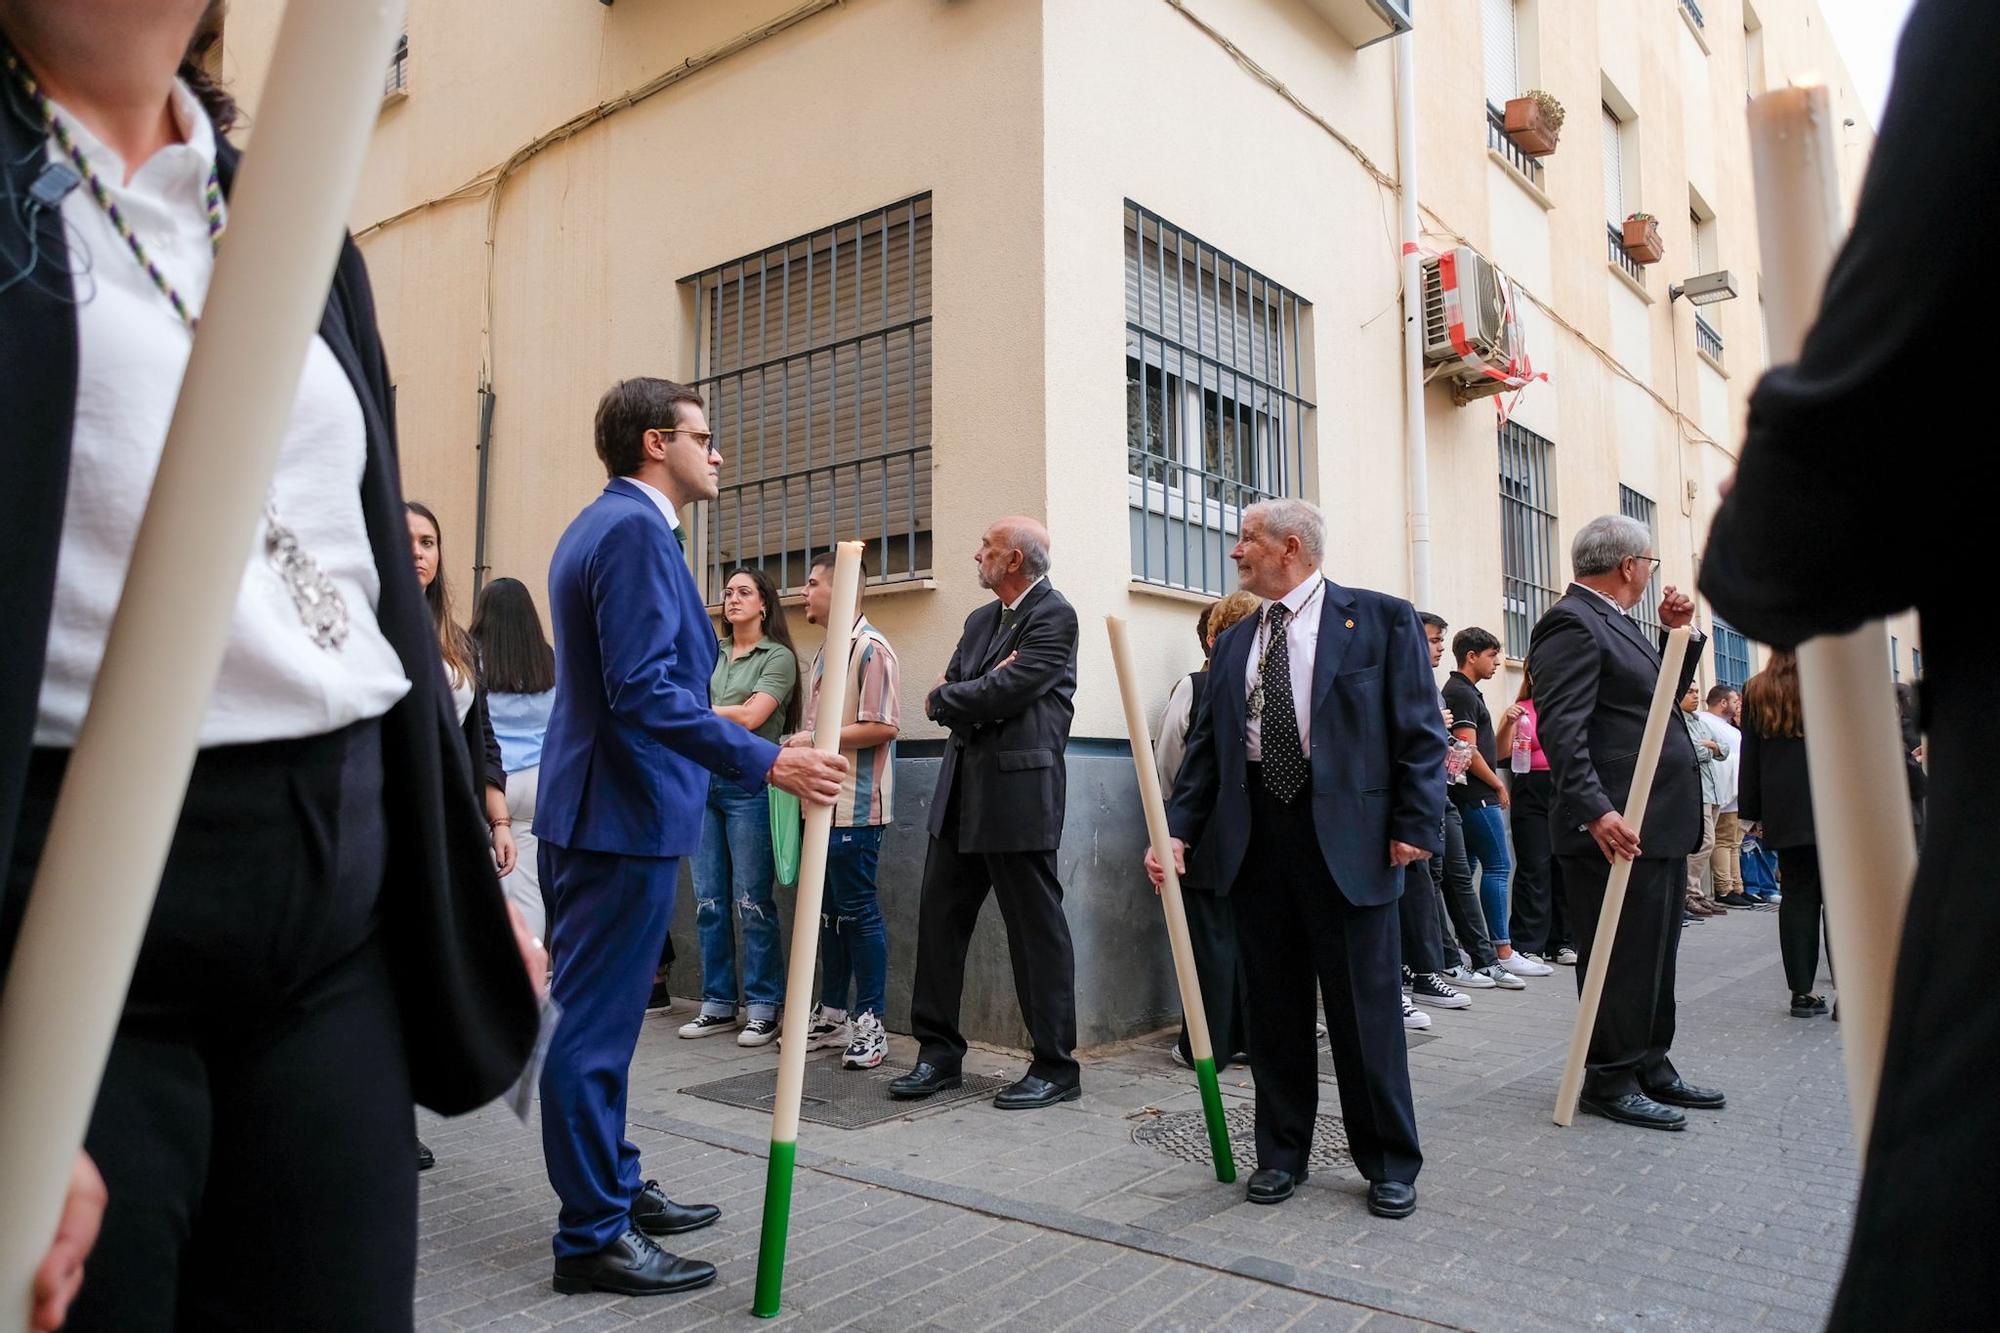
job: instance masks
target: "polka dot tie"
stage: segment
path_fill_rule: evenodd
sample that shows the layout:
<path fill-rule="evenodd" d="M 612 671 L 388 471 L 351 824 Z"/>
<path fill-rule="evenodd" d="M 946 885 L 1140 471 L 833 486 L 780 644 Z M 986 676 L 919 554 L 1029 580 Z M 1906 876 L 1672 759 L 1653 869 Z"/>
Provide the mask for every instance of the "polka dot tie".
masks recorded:
<path fill-rule="evenodd" d="M 1292 688 L 1286 628 L 1291 614 L 1282 603 L 1273 603 L 1267 613 L 1268 650 L 1265 656 L 1261 681 L 1264 701 L 1260 717 L 1261 759 L 1261 781 L 1266 791 L 1281 802 L 1289 802 L 1308 784 L 1309 770 L 1299 736 L 1296 708 Z"/>

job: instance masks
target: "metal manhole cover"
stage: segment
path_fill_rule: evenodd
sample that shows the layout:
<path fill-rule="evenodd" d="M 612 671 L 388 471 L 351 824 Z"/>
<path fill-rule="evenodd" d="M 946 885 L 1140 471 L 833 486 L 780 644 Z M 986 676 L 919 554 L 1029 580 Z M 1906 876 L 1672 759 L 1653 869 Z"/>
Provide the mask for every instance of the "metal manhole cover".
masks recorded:
<path fill-rule="evenodd" d="M 1199 1109 L 1159 1114 L 1134 1127 L 1133 1141 L 1185 1162 L 1210 1164 L 1212 1157 L 1203 1113 Z M 1313 1141 L 1307 1163 L 1311 1169 L 1351 1168 L 1352 1160 L 1342 1120 L 1334 1116 L 1316 1115 Z M 1225 1121 L 1239 1170 L 1256 1161 L 1253 1105 L 1236 1105 L 1225 1109 Z"/>
<path fill-rule="evenodd" d="M 919 1100 L 900 1101 L 890 1098 L 887 1083 L 910 1071 L 885 1065 L 869 1071 L 844 1070 L 835 1058 L 807 1062 L 799 1116 L 803 1121 L 843 1129 L 856 1129 L 929 1112 L 974 1099 L 988 1098 L 1011 1081 L 1005 1077 L 965 1074 L 962 1087 Z M 728 1106 L 770 1112 L 776 1093 L 777 1072 L 774 1067 L 679 1089 L 683 1093 Z"/>

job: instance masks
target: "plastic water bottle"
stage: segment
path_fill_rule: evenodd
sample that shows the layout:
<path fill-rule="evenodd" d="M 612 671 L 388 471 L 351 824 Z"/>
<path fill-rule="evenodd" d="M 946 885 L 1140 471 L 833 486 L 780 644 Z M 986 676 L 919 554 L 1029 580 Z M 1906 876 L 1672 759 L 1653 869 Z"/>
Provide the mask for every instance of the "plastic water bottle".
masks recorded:
<path fill-rule="evenodd" d="M 1528 716 L 1524 713 L 1517 721 L 1512 744 L 1510 766 L 1512 773 L 1521 774 L 1530 772 L 1532 767 L 1532 739 L 1529 733 L 1532 724 Z"/>

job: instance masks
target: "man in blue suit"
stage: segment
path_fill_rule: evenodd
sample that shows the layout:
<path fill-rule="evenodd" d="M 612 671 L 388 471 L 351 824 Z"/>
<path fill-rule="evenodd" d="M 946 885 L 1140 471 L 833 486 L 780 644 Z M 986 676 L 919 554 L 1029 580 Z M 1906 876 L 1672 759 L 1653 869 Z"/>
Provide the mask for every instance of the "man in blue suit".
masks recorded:
<path fill-rule="evenodd" d="M 563 1010 L 541 1077 L 543 1136 L 548 1173 L 563 1205 L 554 1245 L 556 1290 L 646 1295 L 700 1288 L 715 1279 L 714 1266 L 666 1253 L 651 1238 L 706 1227 L 720 1215 L 713 1205 L 678 1205 L 640 1175 L 638 1150 L 624 1135 L 629 1065 L 673 911 L 680 859 L 696 850 L 710 772 L 755 791 L 770 782 L 807 800 L 830 805 L 837 797 L 847 761 L 804 747 L 782 750 L 712 711 L 707 687 L 716 656 L 716 635 L 685 558 L 678 508 L 716 497 L 721 456 L 712 443 L 699 394 L 665 379 L 635 378 L 613 386 L 597 406 L 594 444 L 611 480 L 602 494 L 569 525 L 552 558 L 548 585 L 557 656 L 555 697 L 544 743 L 537 815 L 542 883 L 550 905 L 551 995 Z"/>
<path fill-rule="evenodd" d="M 1369 1211 L 1387 1218 L 1407 1217 L 1416 1209 L 1414 1181 L 1421 1165 L 1402 1018 L 1398 901 L 1405 866 L 1442 852 L 1444 730 L 1418 614 L 1408 602 L 1371 591 L 1342 588 L 1321 576 L 1325 525 L 1319 509 L 1303 500 L 1281 498 L 1245 509 L 1233 555 L 1242 588 L 1267 600 L 1261 613 L 1232 627 L 1214 645 L 1207 703 L 1192 722 L 1168 814 L 1176 868 L 1186 870 L 1188 847 L 1201 882 L 1230 892 L 1247 979 L 1246 1025 L 1255 1080 L 1258 1168 L 1247 1185 L 1251 1203 L 1279 1204 L 1305 1181 L 1318 1098 L 1314 989 L 1322 993 L 1343 1114 L 1354 1163 L 1369 1182 Z M 1157 884 L 1163 873 L 1149 850 L 1147 870 Z"/>

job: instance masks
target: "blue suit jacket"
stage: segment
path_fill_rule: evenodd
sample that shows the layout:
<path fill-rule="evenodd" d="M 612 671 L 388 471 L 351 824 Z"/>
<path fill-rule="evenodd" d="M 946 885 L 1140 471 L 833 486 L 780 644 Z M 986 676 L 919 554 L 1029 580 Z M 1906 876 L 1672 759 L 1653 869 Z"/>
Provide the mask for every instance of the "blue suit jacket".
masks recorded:
<path fill-rule="evenodd" d="M 687 856 L 697 849 L 710 771 L 757 791 L 776 756 L 778 747 L 712 712 L 708 686 L 716 657 L 716 635 L 690 571 L 664 515 L 640 487 L 620 478 L 573 520 L 556 547 L 549 572 L 549 595 L 556 654 L 556 686 L 541 762 L 535 833 L 559 847 L 635 856 Z"/>
<path fill-rule="evenodd" d="M 1329 580 L 1321 599 L 1321 622 L 1314 666 L 1310 720 L 1311 809 L 1319 846 L 1328 871 L 1345 898 L 1361 907 L 1393 902 L 1402 891 L 1402 871 L 1389 863 L 1389 842 L 1394 839 L 1441 854 L 1446 737 L 1422 627 L 1410 603 L 1377 592 L 1342 588 Z M 1192 721 L 1169 809 L 1170 832 L 1190 845 L 1189 876 L 1216 893 L 1228 893 L 1242 865 L 1251 834 L 1246 741 L 1246 681 L 1260 617 L 1249 617 L 1224 633 L 1214 648 L 1205 705 Z"/>

